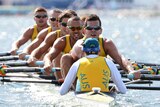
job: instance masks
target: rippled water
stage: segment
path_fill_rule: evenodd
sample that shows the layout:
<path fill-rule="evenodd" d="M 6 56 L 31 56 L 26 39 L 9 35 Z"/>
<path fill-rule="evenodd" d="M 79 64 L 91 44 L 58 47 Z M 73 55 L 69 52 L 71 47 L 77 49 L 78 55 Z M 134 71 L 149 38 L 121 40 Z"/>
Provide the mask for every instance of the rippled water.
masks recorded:
<path fill-rule="evenodd" d="M 159 28 L 160 24 L 160 16 L 152 17 L 148 17 L 138 16 L 140 17 L 132 16 L 125 17 L 123 16 L 108 16 L 104 14 L 99 14 L 102 20 L 103 30 L 103 35 L 108 38 L 113 40 L 117 47 L 120 53 L 121 53 L 126 57 L 132 60 L 157 63 L 160 63 L 159 54 L 160 56 L 160 32 Z M 60 96 L 58 92 L 59 87 L 55 86 L 52 84 L 42 84 L 20 83 L 0 83 L 0 106 L 7 107 L 15 106 L 17 107 L 22 106 L 26 107 L 31 106 L 44 107 L 42 106 L 48 107 L 52 106 L 56 107 L 77 106 L 75 107 L 85 106 L 83 107 L 90 106 L 84 104 L 80 102 L 73 96 L 73 92 L 69 93 L 64 96 Z M 16 40 L 25 30 L 28 27 L 34 23 L 34 22 L 31 16 L 0 16 L 1 23 L 0 26 L 0 50 L 4 52 L 10 50 L 12 42 Z M 148 107 L 160 107 L 160 91 L 152 91 L 128 90 L 127 94 L 122 95 L 122 94 L 117 95 L 117 102 L 116 106 L 119 107 Z M 160 86 L 160 82 L 154 82 L 154 86 Z M 89 105 L 93 107 L 95 105 Z"/>

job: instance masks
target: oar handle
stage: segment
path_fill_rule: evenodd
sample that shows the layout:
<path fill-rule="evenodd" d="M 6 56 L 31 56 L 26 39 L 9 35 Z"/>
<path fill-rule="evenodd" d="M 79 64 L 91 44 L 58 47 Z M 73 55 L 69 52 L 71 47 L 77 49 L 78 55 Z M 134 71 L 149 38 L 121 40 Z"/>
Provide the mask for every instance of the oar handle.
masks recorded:
<path fill-rule="evenodd" d="M 25 55 L 25 60 L 28 60 L 30 56 L 31 55 Z"/>
<path fill-rule="evenodd" d="M 61 68 L 55 67 L 53 67 L 52 69 L 52 73 L 53 72 L 61 71 Z M 40 70 L 40 72 L 44 73 L 45 72 L 44 68 L 39 68 Z"/>
<path fill-rule="evenodd" d="M 44 64 L 44 62 L 42 61 L 37 61 L 36 60 L 35 65 L 39 66 L 43 66 Z"/>

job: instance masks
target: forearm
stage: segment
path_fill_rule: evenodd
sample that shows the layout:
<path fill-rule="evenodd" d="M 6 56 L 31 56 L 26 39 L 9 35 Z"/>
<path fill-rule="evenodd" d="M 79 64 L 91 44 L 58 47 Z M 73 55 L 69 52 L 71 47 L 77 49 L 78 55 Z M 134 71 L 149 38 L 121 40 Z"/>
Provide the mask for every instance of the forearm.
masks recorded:
<path fill-rule="evenodd" d="M 43 62 L 44 60 L 44 66 L 51 66 L 52 65 L 52 61 L 50 55 L 48 54 L 47 53 L 44 57 Z"/>
<path fill-rule="evenodd" d="M 121 60 L 122 58 L 122 66 L 125 71 L 128 71 L 128 73 L 134 70 L 130 61 L 123 56 L 122 56 Z"/>

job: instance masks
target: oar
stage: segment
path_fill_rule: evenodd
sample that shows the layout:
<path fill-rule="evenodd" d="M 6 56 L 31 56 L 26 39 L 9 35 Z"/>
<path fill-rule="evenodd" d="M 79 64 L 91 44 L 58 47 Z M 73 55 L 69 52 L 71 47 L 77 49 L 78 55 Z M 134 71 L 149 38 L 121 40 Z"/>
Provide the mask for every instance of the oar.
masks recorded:
<path fill-rule="evenodd" d="M 8 56 L 12 54 L 9 52 L 0 52 L 0 56 Z"/>
<path fill-rule="evenodd" d="M 141 62 L 135 61 L 135 63 L 140 64 L 142 64 L 148 66 L 160 66 L 160 64 L 155 63 L 151 63 Z"/>
<path fill-rule="evenodd" d="M 160 74 L 159 71 L 160 73 L 160 69 L 152 69 L 148 70 L 150 69 L 147 70 L 143 69 L 145 70 L 141 69 L 143 70 L 137 70 L 142 74 L 151 74 L 156 75 Z M 121 75 L 122 74 L 126 74 L 127 73 L 123 70 L 120 70 Z"/>
<path fill-rule="evenodd" d="M 160 87 L 147 86 L 127 86 L 126 85 L 127 89 L 132 89 L 145 90 L 159 90 L 160 92 Z"/>
<path fill-rule="evenodd" d="M 9 68 L 3 68 L 0 72 L 2 72 L 2 74 L 11 73 L 25 72 L 29 73 L 30 72 L 41 72 L 42 73 L 46 71 L 42 68 L 36 67 L 11 67 Z M 52 72 L 60 71 L 62 69 L 58 68 L 54 67 L 53 69 L 52 67 Z"/>
<path fill-rule="evenodd" d="M 9 51 L 5 52 L 0 52 L 0 56 L 10 56 L 11 54 L 11 52 Z M 22 50 L 20 50 L 15 53 L 18 54 L 22 52 Z"/>
<path fill-rule="evenodd" d="M 13 67 L 24 66 L 28 66 L 30 65 L 26 62 L 28 61 L 15 61 L 17 62 L 13 61 L 15 62 L 10 62 L 0 63 L 0 65 L 5 65 Z M 39 66 L 43 66 L 44 64 L 44 62 L 42 61 L 37 61 L 36 60 L 35 65 Z"/>
<path fill-rule="evenodd" d="M 0 63 L 0 65 L 5 65 L 13 67 L 22 66 L 28 66 L 30 65 L 26 62 L 28 61 L 19 61 L 17 62 L 10 62 Z"/>
<path fill-rule="evenodd" d="M 42 75 L 36 74 L 34 74 L 30 73 L 32 74 L 28 73 L 8 73 L 4 76 L 0 75 L 0 77 L 6 78 L 9 77 L 9 78 L 12 77 L 27 78 L 38 78 L 51 80 L 55 80 L 56 79 L 55 76 Z"/>
<path fill-rule="evenodd" d="M 160 75 L 153 75 L 145 74 L 141 74 L 141 75 L 140 79 L 143 80 L 153 80 L 160 81 Z M 130 79 L 134 79 L 134 75 L 132 74 L 122 74 L 122 77 L 126 77 Z"/>
<path fill-rule="evenodd" d="M 19 56 L 17 55 L 13 56 L 6 56 L 0 57 L 0 61 L 6 61 L 15 60 L 19 60 Z M 29 55 L 26 55 L 24 58 L 26 61 L 29 57 Z"/>
<path fill-rule="evenodd" d="M 59 79 L 61 80 L 47 80 L 33 79 L 29 78 L 31 79 L 19 79 L 11 78 L 9 79 L 1 79 L 2 82 L 19 82 L 32 83 L 49 83 L 53 84 L 60 85 L 63 83 L 63 80 Z"/>
<path fill-rule="evenodd" d="M 19 56 L 2 56 L 4 57 L 0 57 L 0 61 L 5 61 L 14 60 L 18 60 L 19 58 Z"/>

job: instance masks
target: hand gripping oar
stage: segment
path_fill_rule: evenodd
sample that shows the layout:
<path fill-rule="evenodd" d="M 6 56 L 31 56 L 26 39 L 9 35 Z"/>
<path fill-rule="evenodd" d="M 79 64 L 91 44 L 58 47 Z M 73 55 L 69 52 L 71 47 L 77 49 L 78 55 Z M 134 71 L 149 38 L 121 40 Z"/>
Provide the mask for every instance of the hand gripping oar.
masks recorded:
<path fill-rule="evenodd" d="M 11 52 L 9 51 L 7 52 L 0 52 L 0 56 L 10 56 L 11 54 Z M 18 51 L 15 53 L 18 54 L 22 52 L 22 50 Z"/>

